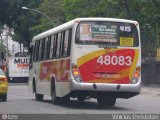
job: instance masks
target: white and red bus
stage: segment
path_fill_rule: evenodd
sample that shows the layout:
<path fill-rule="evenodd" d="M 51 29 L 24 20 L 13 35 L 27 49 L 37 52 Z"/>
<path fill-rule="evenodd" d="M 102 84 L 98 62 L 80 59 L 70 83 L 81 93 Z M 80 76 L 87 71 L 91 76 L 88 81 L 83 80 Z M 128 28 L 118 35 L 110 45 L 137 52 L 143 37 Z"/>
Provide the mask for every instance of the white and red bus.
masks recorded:
<path fill-rule="evenodd" d="M 29 84 L 31 89 L 35 94 L 36 100 L 43 100 L 43 95 L 50 95 L 52 98 L 52 102 L 56 104 L 60 100 L 65 99 L 69 99 L 70 97 L 77 98 L 79 101 L 83 101 L 87 98 L 96 98 L 99 105 L 103 105 L 114 106 L 117 98 L 129 98 L 139 94 L 141 87 L 141 46 L 139 26 L 138 22 L 130 20 L 119 19 L 109 18 L 78 18 L 64 24 L 42 33 L 34 37 L 31 43 L 32 52 L 31 56 L 30 65 Z"/>

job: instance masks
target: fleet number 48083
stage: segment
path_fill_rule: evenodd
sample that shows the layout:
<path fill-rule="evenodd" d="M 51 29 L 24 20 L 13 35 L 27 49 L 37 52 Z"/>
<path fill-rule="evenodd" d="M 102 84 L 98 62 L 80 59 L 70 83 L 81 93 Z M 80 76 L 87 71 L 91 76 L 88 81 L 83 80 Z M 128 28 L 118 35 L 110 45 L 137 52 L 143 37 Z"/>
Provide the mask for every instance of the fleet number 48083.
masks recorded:
<path fill-rule="evenodd" d="M 111 56 L 107 55 L 105 56 L 101 56 L 97 59 L 97 63 L 103 65 L 118 65 L 122 66 L 126 65 L 127 66 L 131 66 L 132 64 L 132 57 L 130 56 Z"/>

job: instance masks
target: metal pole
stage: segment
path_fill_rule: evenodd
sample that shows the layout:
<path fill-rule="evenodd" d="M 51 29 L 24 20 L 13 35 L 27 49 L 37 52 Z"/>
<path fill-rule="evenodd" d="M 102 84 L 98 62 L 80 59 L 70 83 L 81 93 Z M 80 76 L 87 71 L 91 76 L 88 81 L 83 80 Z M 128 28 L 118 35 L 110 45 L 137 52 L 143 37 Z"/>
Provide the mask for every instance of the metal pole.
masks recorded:
<path fill-rule="evenodd" d="M 29 8 L 24 6 L 24 7 L 21 8 L 25 10 L 30 10 L 38 13 L 41 14 L 41 15 L 46 17 L 52 24 L 53 25 L 54 25 L 53 22 L 50 17 L 49 17 L 45 14 L 37 10 Z"/>

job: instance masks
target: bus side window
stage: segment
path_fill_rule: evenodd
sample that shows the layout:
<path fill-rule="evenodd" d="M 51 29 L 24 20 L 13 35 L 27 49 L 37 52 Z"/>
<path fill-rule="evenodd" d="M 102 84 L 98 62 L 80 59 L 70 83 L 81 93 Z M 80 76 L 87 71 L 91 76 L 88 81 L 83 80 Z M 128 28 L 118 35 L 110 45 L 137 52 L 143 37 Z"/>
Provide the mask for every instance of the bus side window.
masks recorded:
<path fill-rule="evenodd" d="M 36 60 L 36 50 L 37 42 L 35 42 L 34 51 L 33 61 L 35 62 Z"/>
<path fill-rule="evenodd" d="M 51 38 L 50 47 L 50 51 L 49 58 L 51 59 L 53 55 L 53 49 L 54 39 L 54 35 L 52 35 Z"/>
<path fill-rule="evenodd" d="M 65 31 L 63 31 L 61 37 L 60 50 L 60 57 L 65 57 L 63 56 L 64 50 L 64 41 L 65 35 Z"/>
<path fill-rule="evenodd" d="M 40 43 L 40 45 L 39 56 L 38 60 L 43 60 L 44 56 L 44 52 L 45 44 L 45 38 L 43 38 Z"/>
<path fill-rule="evenodd" d="M 60 49 L 61 47 L 60 46 L 62 38 L 62 34 L 60 33 L 58 33 L 57 45 L 56 54 L 56 58 L 59 58 L 60 56 Z"/>
<path fill-rule="evenodd" d="M 70 56 L 71 45 L 72 33 L 72 29 L 69 29 L 69 33 L 68 44 L 67 52 L 67 56 Z"/>
<path fill-rule="evenodd" d="M 48 39 L 47 43 L 46 41 L 47 46 L 46 51 L 46 58 L 47 60 L 50 56 L 50 52 L 51 42 L 51 36 L 49 36 Z"/>
<path fill-rule="evenodd" d="M 35 49 L 35 45 L 31 45 L 30 50 L 30 59 L 29 64 L 30 62 L 29 67 L 29 69 L 31 69 L 33 65 L 34 57 Z"/>
<path fill-rule="evenodd" d="M 33 47 L 35 46 L 31 45 L 29 49 L 30 59 L 30 63 L 34 62 L 33 61 Z"/>
<path fill-rule="evenodd" d="M 56 34 L 55 36 L 54 34 L 53 47 L 53 51 L 52 58 L 55 58 L 56 57 L 56 53 L 57 45 L 58 34 Z"/>
<path fill-rule="evenodd" d="M 37 61 L 40 61 L 41 57 L 41 46 L 42 38 L 39 42 L 39 51 L 37 51 L 38 53 Z"/>
<path fill-rule="evenodd" d="M 35 51 L 36 45 L 34 44 L 32 52 L 32 60 L 34 63 L 35 59 Z"/>
<path fill-rule="evenodd" d="M 44 43 L 43 47 L 44 45 L 44 55 L 42 59 L 45 60 L 46 60 L 47 53 L 48 41 L 48 37 L 46 37 Z"/>
<path fill-rule="evenodd" d="M 68 46 L 69 38 L 69 30 L 65 31 L 65 32 L 64 36 L 65 34 L 64 38 L 63 51 L 63 57 L 66 57 L 67 55 Z"/>
<path fill-rule="evenodd" d="M 35 61 L 38 61 L 39 55 L 39 53 L 40 41 L 36 41 L 35 56 Z"/>

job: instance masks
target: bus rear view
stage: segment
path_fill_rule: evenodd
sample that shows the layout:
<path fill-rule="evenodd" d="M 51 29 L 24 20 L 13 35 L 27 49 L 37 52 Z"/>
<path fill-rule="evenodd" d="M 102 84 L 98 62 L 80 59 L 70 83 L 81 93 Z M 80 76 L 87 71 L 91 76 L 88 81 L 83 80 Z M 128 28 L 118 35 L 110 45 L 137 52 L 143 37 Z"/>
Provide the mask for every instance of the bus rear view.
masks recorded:
<path fill-rule="evenodd" d="M 126 20 L 118 19 L 103 19 L 94 18 L 96 19 L 89 18 L 91 19 L 77 19 L 75 27 L 75 41 L 72 41 L 71 58 L 72 75 L 71 86 L 71 96 L 76 97 L 81 101 L 87 98 L 96 98 L 99 105 L 103 105 L 114 106 L 117 98 L 129 98 L 139 94 L 141 87 L 141 50 L 139 24 L 135 21 Z"/>

